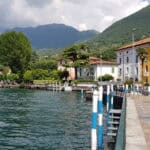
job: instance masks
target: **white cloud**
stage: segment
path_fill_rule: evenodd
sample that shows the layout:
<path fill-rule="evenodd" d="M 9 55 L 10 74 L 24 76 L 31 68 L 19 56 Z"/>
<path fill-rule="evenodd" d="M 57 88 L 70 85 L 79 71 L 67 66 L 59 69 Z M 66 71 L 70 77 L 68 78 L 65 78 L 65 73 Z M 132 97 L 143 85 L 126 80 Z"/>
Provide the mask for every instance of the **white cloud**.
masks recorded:
<path fill-rule="evenodd" d="M 80 29 L 78 30 L 84 31 L 82 30 L 87 30 L 87 25 L 83 23 L 82 23 L 80 24 L 79 24 L 78 28 Z"/>
<path fill-rule="evenodd" d="M 8 28 L 19 26 L 34 26 L 42 24 L 57 23 L 63 23 L 74 27 L 80 30 L 91 29 L 95 29 L 99 31 L 103 30 L 114 22 L 133 13 L 146 6 L 149 4 L 148 0 L 107 0 L 103 1 L 99 0 L 47 0 L 5 0 L 0 0 L 0 28 Z"/>

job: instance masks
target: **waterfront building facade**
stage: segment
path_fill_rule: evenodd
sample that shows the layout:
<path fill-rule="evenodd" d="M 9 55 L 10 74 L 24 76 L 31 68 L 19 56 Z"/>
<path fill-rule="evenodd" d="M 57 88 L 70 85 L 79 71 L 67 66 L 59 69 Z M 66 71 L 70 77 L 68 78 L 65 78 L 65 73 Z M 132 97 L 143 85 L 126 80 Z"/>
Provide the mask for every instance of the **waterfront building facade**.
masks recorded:
<path fill-rule="evenodd" d="M 150 38 L 146 38 L 146 39 L 141 40 L 128 45 L 123 46 L 116 50 L 117 58 L 117 62 L 119 63 L 118 70 L 118 75 L 121 80 L 124 81 L 128 79 L 135 81 L 142 81 L 146 82 L 146 78 L 150 82 L 149 72 L 150 74 Z M 142 62 L 139 56 L 138 57 L 137 49 L 139 48 L 146 48 L 149 54 L 147 57 L 147 62 L 144 61 L 144 65 L 142 67 Z"/>
<path fill-rule="evenodd" d="M 105 61 L 99 58 L 94 57 L 90 57 L 89 60 L 89 66 L 87 67 L 78 67 L 77 70 L 77 78 L 80 79 L 92 79 L 96 81 L 97 79 L 98 81 L 98 77 L 103 76 L 107 74 L 112 75 L 115 81 L 116 79 L 117 81 L 118 75 L 118 63 L 116 62 Z"/>

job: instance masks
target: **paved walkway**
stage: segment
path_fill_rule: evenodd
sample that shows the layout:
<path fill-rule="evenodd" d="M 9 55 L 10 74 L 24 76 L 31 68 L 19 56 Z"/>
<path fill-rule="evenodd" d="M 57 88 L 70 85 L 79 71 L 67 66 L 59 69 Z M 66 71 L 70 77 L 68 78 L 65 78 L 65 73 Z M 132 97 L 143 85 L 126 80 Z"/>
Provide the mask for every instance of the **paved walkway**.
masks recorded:
<path fill-rule="evenodd" d="M 127 112 L 126 129 L 126 150 L 150 150 L 150 97 L 140 96 L 131 96 L 127 98 Z"/>

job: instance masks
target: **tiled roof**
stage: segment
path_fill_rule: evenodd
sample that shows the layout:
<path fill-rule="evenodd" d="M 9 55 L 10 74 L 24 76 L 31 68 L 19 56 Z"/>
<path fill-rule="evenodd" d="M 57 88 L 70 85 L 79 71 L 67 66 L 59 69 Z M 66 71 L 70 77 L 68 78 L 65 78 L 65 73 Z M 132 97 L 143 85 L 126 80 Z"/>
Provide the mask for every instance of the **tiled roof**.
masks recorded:
<path fill-rule="evenodd" d="M 96 64 L 109 65 L 120 65 L 116 62 L 106 61 L 96 57 L 89 57 L 89 63 L 92 65 Z"/>
<path fill-rule="evenodd" d="M 136 46 L 134 47 L 146 44 L 150 44 L 150 38 L 147 38 L 139 41 L 137 41 L 132 44 L 127 45 L 123 46 L 118 49 L 117 50 L 117 51 L 129 48 L 131 48 L 132 46 Z"/>

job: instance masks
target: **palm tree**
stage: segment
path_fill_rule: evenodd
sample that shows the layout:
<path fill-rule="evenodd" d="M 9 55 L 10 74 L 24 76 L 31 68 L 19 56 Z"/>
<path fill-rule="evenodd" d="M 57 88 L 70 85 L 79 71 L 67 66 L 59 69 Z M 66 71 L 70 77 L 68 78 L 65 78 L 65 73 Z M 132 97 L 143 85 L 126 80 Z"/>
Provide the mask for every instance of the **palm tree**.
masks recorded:
<path fill-rule="evenodd" d="M 143 66 L 144 62 L 148 56 L 148 53 L 146 48 L 141 47 L 137 48 L 136 52 L 137 50 L 137 54 L 140 59 L 142 64 L 141 63 L 142 67 L 142 80 L 143 78 Z"/>

